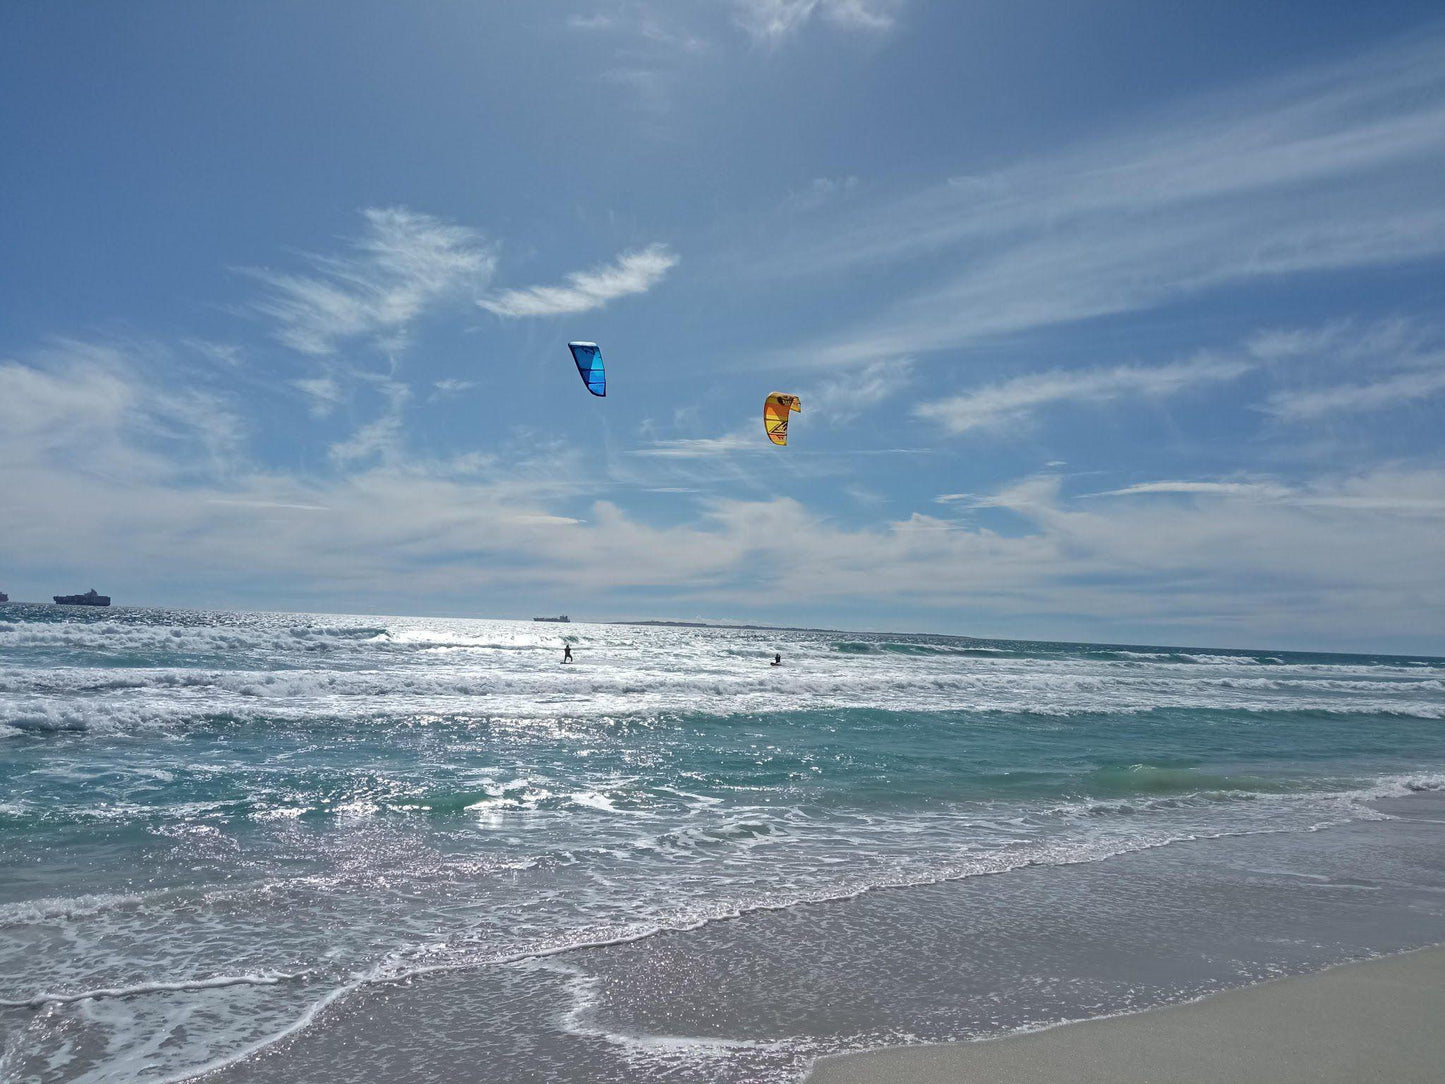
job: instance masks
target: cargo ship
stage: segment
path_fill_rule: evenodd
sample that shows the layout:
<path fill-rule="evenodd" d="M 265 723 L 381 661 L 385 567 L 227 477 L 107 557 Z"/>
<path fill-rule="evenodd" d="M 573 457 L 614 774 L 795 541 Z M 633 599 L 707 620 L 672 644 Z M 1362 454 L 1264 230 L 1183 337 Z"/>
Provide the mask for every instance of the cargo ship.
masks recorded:
<path fill-rule="evenodd" d="M 534 617 L 533 620 L 537 622 L 570 623 L 570 618 L 566 614 L 554 617 Z"/>
<path fill-rule="evenodd" d="M 111 602 L 110 596 L 100 595 L 92 588 L 86 594 L 52 596 L 56 605 L 74 605 L 108 607 Z"/>

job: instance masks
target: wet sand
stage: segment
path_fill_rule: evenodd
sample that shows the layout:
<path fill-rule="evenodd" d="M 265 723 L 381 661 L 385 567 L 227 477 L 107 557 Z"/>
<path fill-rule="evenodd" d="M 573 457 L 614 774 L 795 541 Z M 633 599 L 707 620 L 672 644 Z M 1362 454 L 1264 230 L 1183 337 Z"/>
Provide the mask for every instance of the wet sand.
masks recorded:
<path fill-rule="evenodd" d="M 1264 1084 L 1445 1081 L 1445 948 L 1432 948 L 1222 993 L 1191 1003 L 986 1041 L 897 1048 L 820 1059 L 808 1078 L 809 1084 L 872 1084 L 890 1081 L 1008 1084 L 1144 1084 L 1218 1082 Z"/>

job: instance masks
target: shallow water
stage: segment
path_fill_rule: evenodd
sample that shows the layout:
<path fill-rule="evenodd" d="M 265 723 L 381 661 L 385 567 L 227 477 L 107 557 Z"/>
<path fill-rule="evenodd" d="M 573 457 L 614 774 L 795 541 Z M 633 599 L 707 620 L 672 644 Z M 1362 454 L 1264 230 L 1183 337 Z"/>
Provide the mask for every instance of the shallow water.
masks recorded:
<path fill-rule="evenodd" d="M 83 611 L 8 605 L 0 617 L 0 1069 L 18 1079 L 166 1079 L 251 1058 L 256 1071 L 278 1072 L 276 1058 L 342 1067 L 376 1020 L 387 1022 L 393 1075 L 492 1058 L 488 1079 L 795 1079 L 811 1054 L 909 1035 L 946 1038 L 1185 995 L 1226 982 L 1445 938 L 1427 856 L 1440 850 L 1431 819 L 1405 816 L 1391 800 L 1445 783 L 1445 660 L 986 641 L 941 637 L 166 611 Z M 919 949 L 934 979 L 888 965 L 860 996 L 824 983 L 940 928 L 960 929 L 959 899 L 994 953 L 977 983 L 958 980 L 967 955 L 956 943 Z M 1132 971 L 1116 988 L 1091 975 L 1131 930 L 1205 955 L 1229 941 L 1237 966 Z M 1184 934 L 1212 892 L 1219 916 L 1250 915 L 1194 940 Z M 1065 936 L 1051 957 L 1028 952 L 1072 914 L 1100 943 Z M 1332 891 L 1397 915 L 1384 935 L 1370 912 L 1320 906 Z M 1052 993 L 1019 998 L 1046 965 Z M 1270 939 L 1312 943 L 1308 951 L 1261 950 Z M 463 1009 L 466 1025 L 422 1028 Z M 1147 923 L 1128 900 L 1158 902 Z M 559 665 L 564 636 L 578 661 Z"/>

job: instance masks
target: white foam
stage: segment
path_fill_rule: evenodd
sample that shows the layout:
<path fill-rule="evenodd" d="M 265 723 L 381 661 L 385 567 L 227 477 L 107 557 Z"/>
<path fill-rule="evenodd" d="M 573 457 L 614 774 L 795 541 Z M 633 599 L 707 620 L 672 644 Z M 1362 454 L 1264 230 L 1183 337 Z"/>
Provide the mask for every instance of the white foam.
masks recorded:
<path fill-rule="evenodd" d="M 302 978 L 300 974 L 270 973 L 266 974 L 225 975 L 197 979 L 145 982 L 119 987 L 103 987 L 68 993 L 40 993 L 26 999 L 12 1000 L 0 1000 L 0 1008 L 38 1008 L 48 1004 L 68 1004 L 89 1000 L 112 998 L 123 998 L 155 993 L 210 990 L 242 985 L 269 986 Z"/>
<path fill-rule="evenodd" d="M 0 905 L 0 927 L 29 924 L 95 915 L 114 908 L 136 906 L 145 902 L 146 896 L 134 893 L 101 893 L 74 897 L 61 897 L 45 898 Z"/>

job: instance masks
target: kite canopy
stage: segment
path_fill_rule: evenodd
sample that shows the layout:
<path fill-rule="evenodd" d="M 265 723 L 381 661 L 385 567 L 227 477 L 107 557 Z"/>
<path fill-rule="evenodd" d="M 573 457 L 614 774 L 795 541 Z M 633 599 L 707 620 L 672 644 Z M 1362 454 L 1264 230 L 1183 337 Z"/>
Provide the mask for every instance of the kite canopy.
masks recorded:
<path fill-rule="evenodd" d="M 600 397 L 606 395 L 606 383 L 603 359 L 596 343 L 576 341 L 568 344 L 580 376 L 592 394 Z"/>
<path fill-rule="evenodd" d="M 787 445 L 787 433 L 790 412 L 801 412 L 800 400 L 796 395 L 775 392 L 768 395 L 764 407 L 764 420 L 765 430 L 770 440 L 776 445 L 783 446 Z"/>

